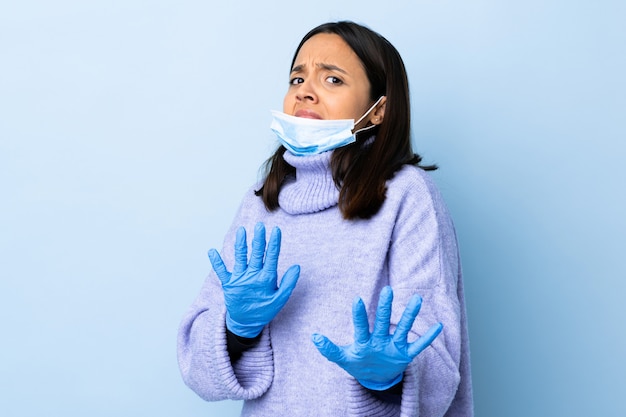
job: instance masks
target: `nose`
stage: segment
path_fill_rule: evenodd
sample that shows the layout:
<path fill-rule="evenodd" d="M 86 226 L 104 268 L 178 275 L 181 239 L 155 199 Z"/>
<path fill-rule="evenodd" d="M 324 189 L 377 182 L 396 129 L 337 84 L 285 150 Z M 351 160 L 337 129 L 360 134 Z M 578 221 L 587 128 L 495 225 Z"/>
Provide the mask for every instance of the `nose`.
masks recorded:
<path fill-rule="evenodd" d="M 310 80 L 304 80 L 299 86 L 296 92 L 296 99 L 299 101 L 308 101 L 313 103 L 317 102 L 318 98 L 315 90 L 315 86 L 313 84 Z"/>

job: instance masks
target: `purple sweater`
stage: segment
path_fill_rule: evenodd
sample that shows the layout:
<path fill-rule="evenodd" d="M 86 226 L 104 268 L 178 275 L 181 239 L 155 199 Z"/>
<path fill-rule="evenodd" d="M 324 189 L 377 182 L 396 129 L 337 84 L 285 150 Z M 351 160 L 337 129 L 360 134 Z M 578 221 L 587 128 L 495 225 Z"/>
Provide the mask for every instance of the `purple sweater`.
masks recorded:
<path fill-rule="evenodd" d="M 228 268 L 232 270 L 235 229 L 241 225 L 251 232 L 258 221 L 264 222 L 268 230 L 277 225 L 283 231 L 278 277 L 291 265 L 300 264 L 301 272 L 298 283 L 285 307 L 264 330 L 258 343 L 233 364 L 229 358 L 225 326 L 225 308 L 219 279 L 211 272 L 198 296 L 181 323 L 178 340 L 179 365 L 185 383 L 201 397 L 210 401 L 227 399 L 244 400 L 242 416 L 268 417 L 285 416 L 342 416 L 471 417 L 473 413 L 468 338 L 461 272 L 454 228 L 445 205 L 429 176 L 419 168 L 405 165 L 389 182 L 386 199 L 380 211 L 369 220 L 344 220 L 337 206 L 338 193 L 329 170 L 330 152 L 314 156 L 297 157 L 286 152 L 285 159 L 296 168 L 296 179 L 284 185 L 279 196 L 280 209 L 269 213 L 252 188 L 246 195 L 226 237 L 221 254 Z M 350 344 L 354 341 L 351 309 L 353 297 L 360 296 L 366 304 L 372 324 L 380 290 L 389 284 L 394 290 L 392 332 L 412 294 L 418 293 L 423 299 L 422 309 L 412 329 L 411 342 L 436 322 L 443 322 L 443 332 L 405 370 L 401 402 L 388 402 L 363 387 L 340 367 L 324 358 L 312 344 L 311 335 L 316 332 L 326 335 L 338 345 Z"/>

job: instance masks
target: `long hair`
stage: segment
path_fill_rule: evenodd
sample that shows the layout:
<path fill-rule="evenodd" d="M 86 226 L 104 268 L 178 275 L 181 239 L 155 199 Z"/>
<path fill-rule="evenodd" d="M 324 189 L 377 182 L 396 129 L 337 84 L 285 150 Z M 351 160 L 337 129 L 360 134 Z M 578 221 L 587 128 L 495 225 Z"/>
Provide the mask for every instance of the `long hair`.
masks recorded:
<path fill-rule="evenodd" d="M 364 145 L 361 137 L 356 142 L 334 150 L 331 159 L 331 168 L 334 181 L 339 190 L 338 206 L 345 219 L 369 218 L 377 213 L 385 200 L 386 190 L 386 182 L 405 164 L 417 165 L 426 170 L 435 170 L 436 166 L 420 166 L 421 157 L 412 150 L 410 135 L 410 104 L 408 80 L 404 64 L 397 50 L 384 37 L 361 25 L 346 21 L 323 24 L 313 29 L 303 37 L 292 58 L 292 67 L 301 48 L 308 39 L 321 33 L 338 35 L 348 44 L 361 61 L 370 84 L 370 98 L 373 102 L 382 96 L 387 96 L 383 123 L 367 132 L 376 136 L 373 143 Z M 255 193 L 262 198 L 267 209 L 273 211 L 279 207 L 278 195 L 285 180 L 295 174 L 295 169 L 284 160 L 283 155 L 285 148 L 281 145 L 266 162 L 266 175 L 261 189 Z"/>

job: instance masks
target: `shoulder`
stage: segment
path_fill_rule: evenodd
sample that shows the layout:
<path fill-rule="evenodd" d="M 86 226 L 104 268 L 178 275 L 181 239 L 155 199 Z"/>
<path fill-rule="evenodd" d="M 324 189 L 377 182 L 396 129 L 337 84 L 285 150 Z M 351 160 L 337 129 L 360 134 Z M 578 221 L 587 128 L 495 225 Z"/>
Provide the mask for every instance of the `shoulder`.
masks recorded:
<path fill-rule="evenodd" d="M 440 231 L 447 230 L 451 235 L 454 228 L 452 219 L 446 203 L 431 174 L 418 167 L 410 165 L 406 165 L 395 173 L 397 174 L 387 182 L 387 191 L 385 204 L 389 210 L 394 212 L 396 220 L 399 224 L 419 222 L 423 225 L 430 224 L 429 228 Z"/>
<path fill-rule="evenodd" d="M 240 221 L 244 220 L 241 218 L 256 218 L 261 214 L 267 212 L 265 206 L 261 197 L 256 195 L 256 192 L 261 188 L 262 184 L 255 184 L 249 187 L 242 197 L 236 217 Z"/>
<path fill-rule="evenodd" d="M 447 207 L 430 173 L 414 166 L 404 166 L 387 184 L 387 198 L 383 206 L 389 218 L 393 217 L 393 232 L 391 240 L 391 246 L 395 259 L 401 259 L 395 265 L 401 270 L 409 262 L 417 262 L 422 273 L 419 288 L 432 288 L 439 287 L 451 291 L 455 289 L 458 270 L 458 252 L 455 228 Z"/>
<path fill-rule="evenodd" d="M 440 206 L 444 204 L 441 194 L 430 174 L 422 169 L 412 165 L 404 165 L 387 183 L 387 198 L 392 200 L 417 203 L 434 207 Z"/>

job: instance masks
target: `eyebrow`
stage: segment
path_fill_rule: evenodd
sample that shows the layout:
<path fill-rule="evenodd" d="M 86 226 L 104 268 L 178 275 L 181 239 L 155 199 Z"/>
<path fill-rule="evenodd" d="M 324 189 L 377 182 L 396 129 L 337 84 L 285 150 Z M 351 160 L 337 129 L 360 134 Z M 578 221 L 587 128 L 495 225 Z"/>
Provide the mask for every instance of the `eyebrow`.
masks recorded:
<path fill-rule="evenodd" d="M 343 69 L 335 65 L 330 64 L 320 63 L 321 64 L 317 64 L 317 67 L 321 69 L 333 71 L 336 71 L 347 75 L 347 72 Z M 305 66 L 306 65 L 302 64 L 301 65 L 297 65 L 292 68 L 291 73 L 297 72 L 301 72 L 305 67 Z"/>

